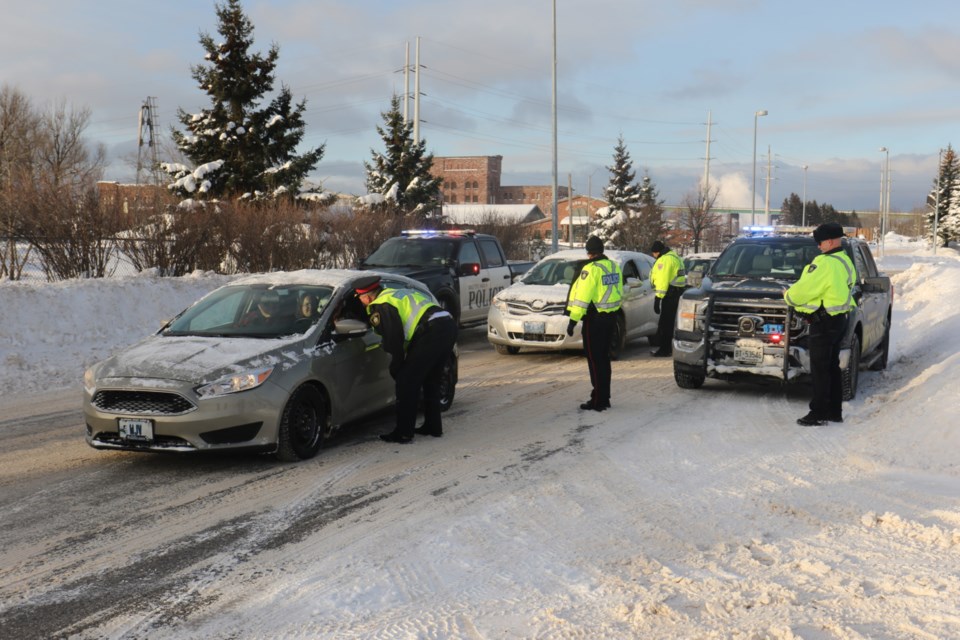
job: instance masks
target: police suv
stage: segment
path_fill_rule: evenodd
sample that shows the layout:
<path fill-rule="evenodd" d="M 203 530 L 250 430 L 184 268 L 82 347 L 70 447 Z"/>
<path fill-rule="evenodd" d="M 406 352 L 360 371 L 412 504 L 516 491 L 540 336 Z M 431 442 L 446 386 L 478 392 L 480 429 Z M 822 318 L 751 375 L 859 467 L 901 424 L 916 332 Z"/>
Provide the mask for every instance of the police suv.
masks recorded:
<path fill-rule="evenodd" d="M 803 317 L 786 304 L 783 294 L 820 252 L 818 246 L 808 232 L 802 235 L 771 230 L 770 234 L 738 238 L 724 250 L 698 287 L 688 289 L 680 299 L 673 343 L 674 378 L 679 387 L 691 389 L 700 388 L 707 378 L 760 381 L 772 379 L 788 382 L 805 378 L 810 374 L 810 360 L 807 346 L 809 329 Z M 844 400 L 854 399 L 861 365 L 877 370 L 886 368 L 889 350 L 893 289 L 890 278 L 879 272 L 866 241 L 846 236 L 841 244 L 856 268 L 853 296 L 857 304 L 842 342 L 841 361 Z"/>
<path fill-rule="evenodd" d="M 358 265 L 360 269 L 372 269 L 409 276 L 426 284 L 444 309 L 449 310 L 461 326 L 485 321 L 494 295 L 512 283 L 514 277 L 522 273 L 531 266 L 533 262 L 509 262 L 497 238 L 491 235 L 479 234 L 471 230 L 412 230 L 402 232 L 401 236 L 388 239 Z"/>

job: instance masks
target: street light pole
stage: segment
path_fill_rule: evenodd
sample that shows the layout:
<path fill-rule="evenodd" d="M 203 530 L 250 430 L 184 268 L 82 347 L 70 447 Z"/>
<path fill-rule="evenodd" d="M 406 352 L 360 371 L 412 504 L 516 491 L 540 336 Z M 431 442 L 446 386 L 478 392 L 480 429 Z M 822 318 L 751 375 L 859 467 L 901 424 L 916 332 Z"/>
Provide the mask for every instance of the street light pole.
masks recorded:
<path fill-rule="evenodd" d="M 803 180 L 802 213 L 802 222 L 801 226 L 806 227 L 806 181 L 808 165 L 802 165 L 803 173 Z"/>
<path fill-rule="evenodd" d="M 751 226 L 755 225 L 755 209 L 756 187 L 756 157 L 757 135 L 757 129 L 758 117 L 768 115 L 768 110 L 759 110 L 755 112 L 754 132 L 753 141 L 753 173 L 751 199 Z"/>
<path fill-rule="evenodd" d="M 885 245 L 885 237 L 887 230 L 887 218 L 886 214 L 888 207 L 887 199 L 889 195 L 888 183 L 889 179 L 889 152 L 888 148 L 884 146 L 878 150 L 886 154 L 886 160 L 881 172 L 880 212 L 879 210 L 880 240 L 878 244 L 880 251 L 880 255 L 883 256 Z"/>
<path fill-rule="evenodd" d="M 938 228 L 939 206 L 939 202 L 941 187 L 942 165 L 942 147 L 938 152 L 938 163 L 937 168 L 938 172 L 937 185 L 937 190 L 935 200 L 935 207 L 933 225 L 933 254 L 936 255 L 937 249 L 937 236 Z"/>

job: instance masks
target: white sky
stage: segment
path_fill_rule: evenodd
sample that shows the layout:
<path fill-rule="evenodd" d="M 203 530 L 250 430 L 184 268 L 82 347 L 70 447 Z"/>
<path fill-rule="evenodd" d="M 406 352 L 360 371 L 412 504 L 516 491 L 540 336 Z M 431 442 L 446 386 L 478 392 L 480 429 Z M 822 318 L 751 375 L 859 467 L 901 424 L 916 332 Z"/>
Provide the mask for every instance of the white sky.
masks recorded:
<path fill-rule="evenodd" d="M 164 619 L 166 637 L 413 638 L 635 637 L 768 638 L 777 640 L 960 637 L 960 478 L 957 467 L 960 354 L 960 259 L 954 250 L 931 251 L 891 238 L 880 266 L 892 273 L 896 290 L 889 369 L 863 373 L 858 398 L 845 404 L 845 423 L 822 429 L 800 429 L 792 421 L 805 411 L 803 395 L 740 393 L 710 382 L 694 401 L 667 411 L 671 389 L 661 397 L 643 393 L 656 379 L 636 377 L 658 363 L 636 358 L 615 364 L 616 407 L 577 429 L 578 451 L 546 455 L 579 417 L 554 406 L 555 396 L 535 401 L 510 430 L 538 430 L 538 465 L 506 470 L 497 459 L 512 443 L 489 442 L 488 430 L 477 424 L 476 403 L 494 392 L 463 369 L 458 401 L 472 412 L 446 420 L 445 438 L 394 450 L 377 441 L 325 451 L 323 460 L 290 472 L 298 497 L 269 520 L 279 524 L 310 490 L 323 491 L 326 474 L 391 473 L 414 481 L 429 500 L 409 504 L 411 487 L 388 495 L 371 511 L 316 533 L 286 551 L 241 560 L 243 553 L 226 554 L 202 588 L 219 596 L 203 615 L 185 620 L 154 611 L 142 619 L 112 619 L 100 638 L 155 634 L 157 619 Z M 47 284 L 0 282 L 0 404 L 53 388 L 77 395 L 84 367 L 131 342 L 200 295 L 226 281 L 225 277 L 200 274 L 185 278 L 140 277 Z M 523 390 L 497 387 L 495 407 L 484 410 L 501 425 L 500 403 L 514 407 Z M 567 378 L 574 399 L 584 386 L 582 360 L 572 358 L 578 373 Z M 31 598 L 43 599 L 44 585 L 31 585 Z"/>
<path fill-rule="evenodd" d="M 757 119 L 757 190 L 763 203 L 768 144 L 772 151 L 770 207 L 777 208 L 789 192 L 803 193 L 803 165 L 808 165 L 806 197 L 844 209 L 874 210 L 879 206 L 881 146 L 890 148 L 892 209 L 905 211 L 922 204 L 934 178 L 938 148 L 952 144 L 960 114 L 960 5 L 952 0 L 926 0 L 922 3 L 813 0 L 802 5 L 754 0 L 683 0 L 676 2 L 593 0 L 557 1 L 559 184 L 571 174 L 575 190 L 599 194 L 607 181 L 614 146 L 621 131 L 638 170 L 648 169 L 668 204 L 677 203 L 704 173 L 707 112 L 712 112 L 711 174 L 716 185 L 738 176 L 721 199 L 734 206 L 749 206 L 755 110 L 766 109 L 770 115 Z M 493 0 L 480 4 L 415 0 L 249 1 L 244 4 L 255 25 L 255 49 L 265 51 L 273 41 L 281 45 L 277 79 L 308 100 L 307 144 L 327 143 L 327 152 L 313 177 L 335 190 L 363 193 L 363 163 L 381 143 L 374 130 L 393 93 L 403 93 L 404 46 L 421 36 L 422 134 L 435 155 L 503 155 L 505 184 L 549 184 L 551 180 L 551 114 L 552 4 Z M 157 96 L 161 128 L 169 130 L 179 106 L 191 113 L 208 103 L 190 77 L 189 67 L 202 61 L 198 32 L 216 35 L 213 2 L 170 0 L 160 11 L 155 3 L 108 0 L 91 4 L 41 0 L 27 4 L 1 0 L 0 79 L 42 102 L 63 98 L 93 109 L 92 137 L 107 144 L 113 159 L 108 179 L 129 180 L 134 171 L 120 159 L 135 154 L 137 113 L 146 96 Z"/>

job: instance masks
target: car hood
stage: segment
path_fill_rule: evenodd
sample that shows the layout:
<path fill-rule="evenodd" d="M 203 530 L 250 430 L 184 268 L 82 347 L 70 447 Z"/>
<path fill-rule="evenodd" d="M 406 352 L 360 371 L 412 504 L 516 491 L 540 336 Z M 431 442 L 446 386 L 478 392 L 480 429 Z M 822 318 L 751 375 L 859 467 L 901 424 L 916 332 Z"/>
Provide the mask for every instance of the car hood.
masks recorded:
<path fill-rule="evenodd" d="M 101 381 L 112 378 L 182 381 L 193 383 L 207 383 L 222 377 L 256 368 L 281 365 L 285 368 L 293 366 L 305 357 L 305 338 L 301 336 L 284 339 L 265 339 L 154 335 L 119 352 L 98 365 L 96 372 L 97 379 Z"/>
<path fill-rule="evenodd" d="M 520 301 L 533 303 L 538 300 L 548 303 L 566 302 L 569 290 L 569 286 L 552 285 L 529 285 L 521 283 L 517 283 L 505 289 L 497 294 L 497 298 L 504 301 Z"/>

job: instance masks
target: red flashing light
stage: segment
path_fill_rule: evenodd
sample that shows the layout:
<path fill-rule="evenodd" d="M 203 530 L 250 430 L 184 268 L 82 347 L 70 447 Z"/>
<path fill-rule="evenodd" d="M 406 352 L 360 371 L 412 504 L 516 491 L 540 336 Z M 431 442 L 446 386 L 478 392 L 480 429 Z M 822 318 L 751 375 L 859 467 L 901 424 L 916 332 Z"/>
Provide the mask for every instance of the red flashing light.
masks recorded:
<path fill-rule="evenodd" d="M 768 336 L 771 343 L 776 344 L 781 344 L 783 337 L 781 333 L 773 333 Z"/>

